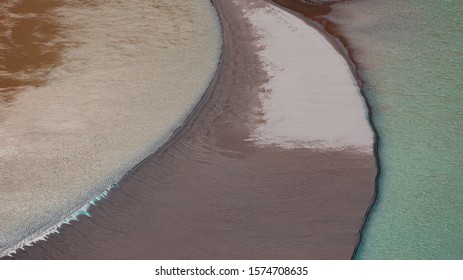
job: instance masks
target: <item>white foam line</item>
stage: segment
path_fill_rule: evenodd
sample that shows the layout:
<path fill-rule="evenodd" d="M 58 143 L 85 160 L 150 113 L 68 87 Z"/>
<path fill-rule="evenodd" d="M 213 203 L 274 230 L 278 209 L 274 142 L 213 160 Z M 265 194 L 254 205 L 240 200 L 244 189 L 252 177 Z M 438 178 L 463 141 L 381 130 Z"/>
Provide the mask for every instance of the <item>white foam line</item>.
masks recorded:
<path fill-rule="evenodd" d="M 36 243 L 40 241 L 46 241 L 51 234 L 59 233 L 59 228 L 66 224 L 70 225 L 71 221 L 78 221 L 78 217 L 82 215 L 89 217 L 92 217 L 88 211 L 91 206 L 95 206 L 97 202 L 98 202 L 104 199 L 108 196 L 110 191 L 118 186 L 117 184 L 113 184 L 103 192 L 86 203 L 80 208 L 56 224 L 48 228 L 44 231 L 40 230 L 13 246 L 7 248 L 0 252 L 0 257 L 8 256 L 12 257 L 18 250 L 33 246 Z"/>

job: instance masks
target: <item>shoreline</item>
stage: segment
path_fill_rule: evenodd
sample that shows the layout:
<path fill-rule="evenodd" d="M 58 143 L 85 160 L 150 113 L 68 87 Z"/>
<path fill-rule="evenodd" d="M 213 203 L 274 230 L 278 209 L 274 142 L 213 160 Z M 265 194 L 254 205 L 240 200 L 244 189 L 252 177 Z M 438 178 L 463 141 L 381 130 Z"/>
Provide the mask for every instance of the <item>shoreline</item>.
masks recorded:
<path fill-rule="evenodd" d="M 371 105 L 364 91 L 364 86 L 365 82 L 360 75 L 360 67 L 353 57 L 353 51 L 346 36 L 341 32 L 339 27 L 328 19 L 323 17 L 331 12 L 331 6 L 345 0 L 331 2 L 326 4 L 296 3 L 290 0 L 267 0 L 303 18 L 310 23 L 323 34 L 325 34 L 329 42 L 336 46 L 343 51 L 339 52 L 345 57 L 351 67 L 352 73 L 356 79 L 368 111 L 368 120 L 375 136 L 374 143 L 374 150 L 377 172 L 374 189 L 374 196 L 365 214 L 362 226 L 359 230 L 359 239 L 350 259 L 355 259 L 358 250 L 362 240 L 363 232 L 371 212 L 377 200 L 379 189 L 379 182 L 381 174 L 381 160 L 379 151 L 380 139 L 373 117 Z M 319 9 L 311 14 L 304 13 L 304 9 L 296 8 L 298 5 L 304 5 L 312 7 L 312 8 L 319 7 Z"/>
<path fill-rule="evenodd" d="M 229 4 L 220 4 L 220 1 L 213 1 L 213 3 L 216 8 L 221 20 L 223 42 L 222 46 L 222 50 L 219 61 L 219 64 L 212 80 L 206 92 L 202 97 L 198 104 L 195 107 L 192 112 L 187 118 L 180 128 L 178 128 L 165 144 L 164 144 L 153 154 L 148 157 L 140 163 L 125 175 L 124 176 L 120 183 L 123 185 L 126 184 L 130 185 L 139 180 L 139 178 L 133 180 L 134 176 L 139 176 L 141 173 L 144 177 L 148 173 L 142 174 L 144 171 L 140 169 L 146 168 L 147 165 L 150 165 L 150 162 L 156 162 L 160 160 L 155 157 L 159 158 L 172 156 L 172 151 L 166 151 L 171 147 L 176 148 L 175 145 L 182 145 L 182 143 L 178 144 L 180 142 L 186 137 L 191 137 L 191 133 L 194 139 L 195 137 L 195 133 L 191 131 L 195 130 L 195 122 L 202 118 L 207 118 L 207 114 L 214 114 L 214 110 L 222 110 L 215 107 L 213 101 L 215 99 L 219 99 L 222 97 L 217 95 L 217 87 L 220 87 L 220 83 L 225 81 L 217 81 L 225 75 L 223 73 L 230 70 L 223 66 L 225 64 L 231 62 L 226 60 L 230 58 L 224 56 L 224 49 L 230 46 L 227 42 L 230 43 L 226 40 L 230 40 L 225 33 L 230 31 L 231 30 L 225 31 L 230 22 L 227 22 L 227 17 L 231 16 L 222 10 L 224 8 L 219 5 L 231 5 Z M 247 146 L 243 146 L 239 147 L 239 146 L 244 144 L 234 143 L 232 139 L 232 141 L 226 141 L 224 149 L 222 152 L 227 156 L 233 159 L 239 159 L 245 151 L 256 153 L 257 151 L 252 148 Z M 234 131 L 230 131 L 221 137 L 220 133 L 225 133 L 224 130 L 219 128 L 214 131 L 219 140 L 223 138 L 223 136 L 229 135 Z M 127 191 L 128 187 L 129 186 L 125 186 L 127 189 L 117 189 L 109 194 L 109 200 L 111 200 L 111 196 L 114 196 L 121 192 Z M 59 236 L 56 235 L 50 236 L 50 240 L 56 245 L 57 244 L 56 240 L 62 239 L 64 237 L 60 234 Z M 245 127 L 242 131 L 243 128 L 240 128 L 234 132 L 244 135 L 247 133 Z M 23 257 L 32 257 L 29 254 L 21 252 L 21 254 L 16 256 Z M 36 246 L 26 249 L 26 251 L 35 251 L 39 248 Z M 87 227 L 90 225 L 87 218 L 83 217 L 83 223 L 85 223 Z M 272 154 L 282 156 L 283 159 L 288 160 L 285 158 L 291 152 L 286 152 L 286 155 L 278 154 Z M 255 98 L 250 102 L 254 105 L 260 101 Z M 263 154 L 264 158 L 260 159 L 256 162 L 263 162 L 268 161 Z M 99 205 L 103 207 L 103 208 L 109 205 L 107 201 L 104 201 L 100 204 L 106 204 L 104 205 Z M 321 254 L 322 251 L 318 251 L 319 256 L 314 258 L 323 258 Z M 247 119 L 250 117 L 247 115 L 243 116 L 239 116 L 243 119 Z M 233 166 L 233 162 L 229 162 L 226 160 L 226 166 L 230 164 Z M 63 231 L 68 231 L 68 226 L 63 227 Z M 233 148 L 236 150 L 230 150 L 229 152 L 226 148 Z M 313 156 L 322 156 L 317 154 L 310 154 Z M 231 58 L 230 52 L 234 50 L 229 50 L 228 54 Z M 284 258 L 291 258 L 290 254 Z M 208 125 L 217 125 L 213 122 Z M 302 178 L 301 177 L 301 182 L 307 179 Z M 186 258 L 192 257 L 191 256 L 182 256 Z M 299 258 L 305 258 L 308 256 L 302 257 L 302 254 Z M 355 78 L 357 76 L 352 73 L 352 74 Z M 93 211 L 97 212 L 98 208 Z M 254 91 L 259 90 L 254 88 Z M 217 173 L 222 175 L 222 172 Z M 251 109 L 254 106 L 250 106 Z M 299 172 L 303 172 L 301 169 Z M 170 174 L 168 170 L 167 173 Z M 255 246 L 257 244 L 252 244 Z M 247 36 L 242 34 L 240 35 Z M 370 117 L 370 114 L 367 115 Z M 205 135 L 207 136 L 207 132 Z M 71 225 L 69 228 L 73 226 Z M 228 13 L 230 12 L 227 10 Z M 375 148 L 376 150 L 376 143 Z M 265 75 L 264 78 L 265 81 Z M 240 79 L 240 77 L 237 78 Z M 214 132 L 211 133 L 214 134 Z M 332 155 L 329 156 L 332 157 Z M 333 256 L 330 257 L 333 258 Z"/>

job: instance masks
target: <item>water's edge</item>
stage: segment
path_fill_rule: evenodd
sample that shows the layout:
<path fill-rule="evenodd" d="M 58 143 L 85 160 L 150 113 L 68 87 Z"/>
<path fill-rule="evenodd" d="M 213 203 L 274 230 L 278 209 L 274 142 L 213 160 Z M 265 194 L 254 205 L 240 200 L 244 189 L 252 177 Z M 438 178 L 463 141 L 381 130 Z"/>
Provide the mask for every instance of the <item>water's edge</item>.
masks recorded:
<path fill-rule="evenodd" d="M 308 17 L 294 10 L 292 10 L 281 5 L 272 0 L 266 0 L 282 8 L 303 19 L 311 26 L 318 30 L 337 51 L 344 57 L 351 69 L 351 72 L 357 82 L 361 94 L 367 109 L 368 122 L 374 134 L 373 152 L 375 157 L 377 172 L 375 179 L 374 194 L 369 206 L 366 211 L 363 220 L 362 225 L 358 233 L 358 241 L 352 254 L 351 259 L 355 259 L 357 252 L 362 241 L 362 236 L 373 208 L 376 203 L 379 191 L 379 182 L 381 174 L 381 160 L 379 151 L 380 139 L 373 117 L 372 107 L 366 95 L 364 86 L 366 82 L 361 78 L 359 65 L 353 58 L 352 49 L 349 45 L 348 38 L 346 37 L 341 38 L 338 36 L 329 32 L 317 19 Z M 336 2 L 329 3 L 324 5 L 331 5 Z M 325 18 L 323 20 L 329 20 Z M 331 22 L 329 23 L 333 24 L 335 23 Z"/>

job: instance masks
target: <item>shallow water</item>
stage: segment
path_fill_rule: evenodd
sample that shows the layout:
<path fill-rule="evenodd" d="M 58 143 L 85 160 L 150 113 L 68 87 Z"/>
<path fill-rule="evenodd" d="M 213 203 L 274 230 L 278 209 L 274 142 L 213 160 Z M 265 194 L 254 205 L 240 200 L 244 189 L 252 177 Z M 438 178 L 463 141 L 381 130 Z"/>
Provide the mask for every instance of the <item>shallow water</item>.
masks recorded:
<path fill-rule="evenodd" d="M 183 121 L 203 94 L 209 83 L 216 68 L 220 51 L 220 30 L 216 14 L 209 1 L 111 1 L 107 0 L 85 1 L 42 1 L 43 6 L 12 0 L 1 2 L 2 26 L 7 29 L 1 43 L 2 67 L 1 71 L 0 136 L 0 206 L 0 252 L 48 228 L 118 181 L 123 174 L 162 144 Z M 5 63 L 11 60 L 15 62 L 14 51 L 22 46 L 31 58 L 21 63 Z M 35 64 L 33 59 L 39 53 L 51 54 Z M 34 44 L 26 45 L 31 40 Z"/>
<path fill-rule="evenodd" d="M 362 79 L 366 81 L 365 90 L 372 107 L 374 121 L 380 136 L 381 173 L 378 199 L 368 220 L 356 258 L 364 259 L 463 259 L 463 203 L 462 159 L 463 151 L 462 107 L 463 103 L 463 22 L 461 18 L 463 11 L 463 1 L 369 1 L 357 0 L 334 5 L 330 19 L 341 25 L 353 49 L 354 58 L 360 65 Z"/>

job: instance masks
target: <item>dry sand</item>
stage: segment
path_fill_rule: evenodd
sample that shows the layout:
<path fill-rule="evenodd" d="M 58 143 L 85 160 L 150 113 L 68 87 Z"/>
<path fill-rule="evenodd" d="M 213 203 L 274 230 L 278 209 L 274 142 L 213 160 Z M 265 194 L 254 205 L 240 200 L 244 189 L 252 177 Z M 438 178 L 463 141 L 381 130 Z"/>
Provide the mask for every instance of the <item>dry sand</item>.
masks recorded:
<path fill-rule="evenodd" d="M 265 7 L 249 9 L 246 13 L 248 19 L 254 27 L 255 32 L 259 37 L 258 43 L 263 47 L 259 52 L 265 70 L 270 78 L 264 86 L 265 92 L 260 97 L 262 104 L 263 121 L 252 135 L 252 140 L 261 145 L 277 145 L 281 147 L 292 148 L 300 147 L 309 148 L 320 148 L 341 150 L 350 148 L 371 152 L 373 148 L 373 132 L 368 122 L 367 110 L 355 80 L 344 57 L 314 28 L 309 28 L 305 22 L 282 9 L 272 5 L 266 5 Z"/>

